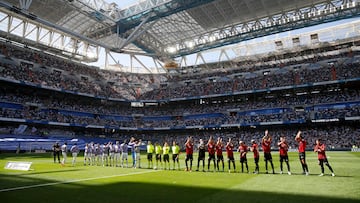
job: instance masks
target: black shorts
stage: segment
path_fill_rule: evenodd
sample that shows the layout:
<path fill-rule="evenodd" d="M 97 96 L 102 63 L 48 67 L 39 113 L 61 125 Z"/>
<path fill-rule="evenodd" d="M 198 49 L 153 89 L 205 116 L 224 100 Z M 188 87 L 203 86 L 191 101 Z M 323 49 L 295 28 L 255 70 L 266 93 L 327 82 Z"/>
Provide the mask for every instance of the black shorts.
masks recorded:
<path fill-rule="evenodd" d="M 189 160 L 191 160 L 192 162 L 193 158 L 193 154 L 187 154 L 186 157 L 186 161 Z"/>
<path fill-rule="evenodd" d="M 161 162 L 161 154 L 156 154 L 156 160 Z"/>
<path fill-rule="evenodd" d="M 232 156 L 228 156 L 227 159 L 228 157 L 228 161 L 234 161 L 234 157 Z"/>
<path fill-rule="evenodd" d="M 259 157 L 254 157 L 254 163 L 258 163 L 259 161 Z"/>
<path fill-rule="evenodd" d="M 271 153 L 265 153 L 264 151 L 264 161 L 272 161 L 272 157 Z"/>
<path fill-rule="evenodd" d="M 217 155 L 217 160 L 225 161 L 224 160 L 223 155 Z"/>
<path fill-rule="evenodd" d="M 172 156 L 172 160 L 175 162 L 176 160 L 178 162 L 179 161 L 178 154 L 173 154 Z"/>
<path fill-rule="evenodd" d="M 209 154 L 208 160 L 215 160 L 215 154 Z"/>
<path fill-rule="evenodd" d="M 321 165 L 325 164 L 328 165 L 329 163 L 327 159 L 327 158 L 323 159 L 318 159 L 318 164 Z"/>
<path fill-rule="evenodd" d="M 169 162 L 169 154 L 164 154 L 163 157 L 163 161 L 165 162 Z"/>
<path fill-rule="evenodd" d="M 152 161 L 153 157 L 153 154 L 152 153 L 148 153 L 147 155 L 147 159 L 150 161 Z"/>
<path fill-rule="evenodd" d="M 289 155 L 280 155 L 280 162 L 284 162 L 282 161 L 288 162 L 289 161 L 288 156 Z"/>
<path fill-rule="evenodd" d="M 198 156 L 198 160 L 205 160 L 205 155 L 206 157 L 205 153 L 205 150 L 199 150 Z"/>
<path fill-rule="evenodd" d="M 247 157 L 246 156 L 244 157 L 240 157 L 240 163 L 248 162 L 247 161 Z"/>
<path fill-rule="evenodd" d="M 305 157 L 305 152 L 299 152 L 299 158 L 300 160 L 304 159 L 305 161 L 306 155 Z"/>

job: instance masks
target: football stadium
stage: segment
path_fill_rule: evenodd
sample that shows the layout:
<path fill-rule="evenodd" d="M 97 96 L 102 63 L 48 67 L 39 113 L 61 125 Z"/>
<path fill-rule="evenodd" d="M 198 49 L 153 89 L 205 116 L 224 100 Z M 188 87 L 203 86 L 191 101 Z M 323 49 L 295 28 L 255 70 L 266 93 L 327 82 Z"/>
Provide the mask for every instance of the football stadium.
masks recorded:
<path fill-rule="evenodd" d="M 0 0 L 0 201 L 4 203 L 13 202 L 84 202 L 89 203 L 126 202 L 226 202 L 291 202 L 360 203 L 360 0 L 352 0 Z"/>

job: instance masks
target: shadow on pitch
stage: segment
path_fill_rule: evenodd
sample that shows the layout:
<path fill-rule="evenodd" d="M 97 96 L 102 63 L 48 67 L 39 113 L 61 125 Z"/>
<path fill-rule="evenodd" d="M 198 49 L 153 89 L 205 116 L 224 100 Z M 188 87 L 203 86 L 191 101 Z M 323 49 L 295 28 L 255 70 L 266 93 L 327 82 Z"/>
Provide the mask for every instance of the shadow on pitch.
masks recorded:
<path fill-rule="evenodd" d="M 108 184 L 102 184 L 86 185 L 79 183 L 70 183 L 48 186 L 21 189 L 7 192 L 0 192 L 0 198 L 6 202 L 25 202 L 30 203 L 35 202 L 39 203 L 46 202 L 58 203 L 63 202 L 95 203 L 102 202 L 127 202 L 131 203 L 144 202 L 148 203 L 157 202 L 155 203 L 169 202 L 173 203 L 182 202 L 188 203 L 193 202 L 207 203 L 230 202 L 249 202 L 254 203 L 258 202 L 265 203 L 286 203 L 290 202 L 294 203 L 301 202 L 332 203 L 359 203 L 357 199 L 338 198 L 334 197 L 307 195 L 302 194 L 298 195 L 283 193 L 277 193 L 258 191 L 246 191 L 246 185 L 243 190 L 236 190 L 220 188 L 191 187 L 190 184 L 186 186 L 170 182 L 166 184 L 143 182 L 135 182 L 127 181 Z M 37 184 L 45 184 L 50 181 L 29 177 L 22 177 L 30 181 L 36 181 Z M 7 180 L 0 176 L 0 182 Z"/>

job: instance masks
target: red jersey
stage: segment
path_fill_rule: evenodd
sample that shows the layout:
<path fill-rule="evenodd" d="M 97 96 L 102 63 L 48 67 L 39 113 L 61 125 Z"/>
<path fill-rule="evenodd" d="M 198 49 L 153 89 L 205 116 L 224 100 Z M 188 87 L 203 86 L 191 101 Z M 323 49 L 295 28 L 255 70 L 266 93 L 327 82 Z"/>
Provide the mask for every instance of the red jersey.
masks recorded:
<path fill-rule="evenodd" d="M 218 155 L 222 155 L 223 145 L 224 144 L 217 144 L 216 147 L 216 154 Z"/>
<path fill-rule="evenodd" d="M 259 155 L 258 144 L 254 143 L 252 145 L 252 150 L 254 154 L 254 158 L 259 158 Z"/>
<path fill-rule="evenodd" d="M 279 144 L 278 143 L 280 156 L 286 156 L 288 151 L 288 144 L 285 142 L 283 142 Z"/>
<path fill-rule="evenodd" d="M 298 149 L 299 153 L 301 153 L 305 152 L 306 146 L 306 141 L 303 139 L 302 138 L 299 142 L 299 148 Z"/>
<path fill-rule="evenodd" d="M 228 144 L 226 147 L 227 156 L 229 157 L 233 157 L 233 148 L 234 148 L 233 144 Z"/>
<path fill-rule="evenodd" d="M 208 150 L 209 154 L 214 155 L 215 153 L 215 144 L 211 142 L 208 144 Z"/>
<path fill-rule="evenodd" d="M 318 153 L 318 159 L 326 159 L 325 148 L 326 150 L 326 148 L 325 144 L 317 144 L 315 147 L 314 151 Z"/>
<path fill-rule="evenodd" d="M 192 155 L 193 153 L 193 143 L 190 143 L 190 142 L 186 144 L 186 154 L 188 155 Z"/>
<path fill-rule="evenodd" d="M 247 151 L 248 153 L 248 149 L 247 145 L 240 145 L 239 148 L 240 156 L 241 158 L 246 157 Z"/>
<path fill-rule="evenodd" d="M 262 143 L 262 148 L 265 153 L 270 153 L 271 151 L 271 142 L 266 140 L 263 140 Z"/>

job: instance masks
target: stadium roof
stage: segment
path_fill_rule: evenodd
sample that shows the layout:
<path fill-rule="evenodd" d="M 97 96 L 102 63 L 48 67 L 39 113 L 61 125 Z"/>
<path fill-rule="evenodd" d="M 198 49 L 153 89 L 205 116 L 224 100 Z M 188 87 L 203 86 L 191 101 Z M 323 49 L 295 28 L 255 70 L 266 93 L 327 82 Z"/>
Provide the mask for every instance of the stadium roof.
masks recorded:
<path fill-rule="evenodd" d="M 247 40 L 282 32 L 291 30 L 344 19 L 358 17 L 360 13 L 360 3 L 356 0 L 225 0 L 142 0 L 121 10 L 115 3 L 108 3 L 103 0 L 3 0 L 0 4 L 2 11 L 11 12 L 64 33 L 75 39 L 75 44 L 81 41 L 87 42 L 82 47 L 103 47 L 112 52 L 136 54 L 153 56 L 163 61 L 211 49 L 241 42 Z"/>

